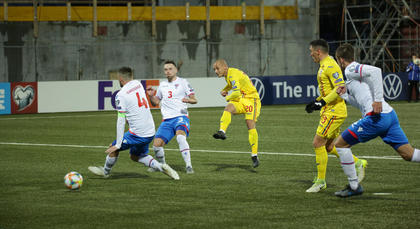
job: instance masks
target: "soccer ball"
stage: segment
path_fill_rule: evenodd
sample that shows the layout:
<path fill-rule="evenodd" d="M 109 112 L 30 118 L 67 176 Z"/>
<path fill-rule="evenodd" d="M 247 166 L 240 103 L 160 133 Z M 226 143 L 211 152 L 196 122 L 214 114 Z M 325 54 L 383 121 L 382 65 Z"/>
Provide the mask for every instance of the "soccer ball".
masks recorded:
<path fill-rule="evenodd" d="M 77 172 L 72 171 L 72 172 L 66 174 L 64 178 L 64 183 L 67 188 L 72 190 L 76 190 L 80 188 L 81 187 L 83 183 L 83 179 L 82 175 Z"/>
<path fill-rule="evenodd" d="M 418 58 L 414 60 L 414 64 L 419 65 L 420 63 L 420 58 Z"/>

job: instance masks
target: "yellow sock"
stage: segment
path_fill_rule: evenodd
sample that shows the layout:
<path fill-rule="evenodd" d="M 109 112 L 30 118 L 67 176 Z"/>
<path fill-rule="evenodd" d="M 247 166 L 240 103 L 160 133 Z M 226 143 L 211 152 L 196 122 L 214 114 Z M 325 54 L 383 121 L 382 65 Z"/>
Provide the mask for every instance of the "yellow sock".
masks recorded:
<path fill-rule="evenodd" d="M 339 158 L 339 155 L 337 151 L 335 145 L 332 150 L 332 151 L 326 153 L 333 154 L 338 158 Z"/>
<path fill-rule="evenodd" d="M 328 158 L 327 152 L 324 145 L 323 147 L 315 148 L 316 157 L 317 169 L 318 174 L 317 177 L 319 179 L 324 179 L 325 181 L 326 173 Z"/>
<path fill-rule="evenodd" d="M 257 155 L 258 151 L 258 134 L 256 129 L 254 128 L 255 129 L 250 129 L 248 130 L 249 134 L 249 143 L 251 147 L 252 156 Z"/>
<path fill-rule="evenodd" d="M 360 158 L 357 158 L 354 154 L 353 156 L 355 164 L 359 159 Z"/>
<path fill-rule="evenodd" d="M 222 116 L 220 120 L 220 129 L 224 131 L 225 133 L 227 129 L 231 122 L 231 113 L 227 111 L 224 111 Z"/>

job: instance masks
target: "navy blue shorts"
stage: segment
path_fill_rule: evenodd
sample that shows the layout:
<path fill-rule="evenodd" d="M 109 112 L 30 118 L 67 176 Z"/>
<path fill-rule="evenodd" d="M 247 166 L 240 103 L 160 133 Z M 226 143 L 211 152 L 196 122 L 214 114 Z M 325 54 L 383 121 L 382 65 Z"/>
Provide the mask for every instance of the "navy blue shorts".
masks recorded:
<path fill-rule="evenodd" d="M 187 134 L 185 135 L 189 136 L 190 126 L 190 121 L 188 117 L 184 116 L 181 116 L 177 117 L 163 120 L 156 133 L 156 134 L 155 138 L 161 138 L 165 143 L 166 145 L 175 135 L 177 130 L 182 130 Z"/>
<path fill-rule="evenodd" d="M 130 149 L 130 154 L 138 156 L 144 156 L 148 154 L 149 152 L 149 145 L 152 141 L 154 137 L 155 136 L 147 137 L 140 137 L 127 131 L 124 135 L 122 144 L 120 150 L 121 151 L 125 150 Z M 112 143 L 112 145 L 116 145 L 116 140 Z"/>
<path fill-rule="evenodd" d="M 384 142 L 392 146 L 395 150 L 404 144 L 408 144 L 408 140 L 405 134 L 400 126 L 398 118 L 396 112 L 393 110 L 392 112 L 384 114 L 382 113 L 378 115 L 366 116 L 354 123 L 344 131 L 341 135 L 342 137 L 348 144 L 353 145 L 357 144 L 360 142 L 366 142 L 377 137 L 381 137 Z"/>

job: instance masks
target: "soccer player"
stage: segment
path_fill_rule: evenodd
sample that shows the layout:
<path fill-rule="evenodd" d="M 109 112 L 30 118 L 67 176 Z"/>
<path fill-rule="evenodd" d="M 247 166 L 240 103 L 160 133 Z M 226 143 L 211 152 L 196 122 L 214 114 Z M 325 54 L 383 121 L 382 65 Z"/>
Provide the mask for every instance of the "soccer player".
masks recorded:
<path fill-rule="evenodd" d="M 340 68 L 333 58 L 329 54 L 329 47 L 327 42 L 322 39 L 315 40 L 310 43 L 310 54 L 314 62 L 321 64 L 317 74 L 317 78 L 320 95 L 317 99 L 306 106 L 306 110 L 309 114 L 315 110 L 320 110 L 320 121 L 315 135 L 313 141 L 313 147 L 315 148 L 317 171 L 317 176 L 313 184 L 306 192 L 311 193 L 319 192 L 327 187 L 325 179 L 328 159 L 327 152 L 339 156 L 333 143 L 335 138 L 339 135 L 341 126 L 347 116 L 347 111 L 345 102 L 336 92 L 336 88 L 344 83 L 342 72 Z M 364 169 L 367 164 L 367 160 L 360 160 L 355 157 L 355 159 L 359 173 L 359 179 L 362 180 L 364 176 Z"/>
<path fill-rule="evenodd" d="M 179 149 L 186 165 L 186 174 L 193 174 L 194 172 L 191 161 L 190 148 L 187 139 L 190 129 L 190 121 L 188 116 L 187 103 L 193 104 L 197 103 L 194 90 L 188 82 L 187 80 L 177 76 L 178 70 L 174 61 L 169 60 L 164 63 L 164 72 L 167 78 L 167 82 L 162 82 L 158 88 L 157 92 L 152 87 L 148 87 L 147 90 L 151 103 L 155 106 L 161 103 L 161 112 L 163 120 L 157 131 L 153 144 L 153 150 L 158 161 L 165 164 L 165 159 L 163 146 L 169 142 L 175 135 L 179 146 Z M 155 170 L 149 169 L 151 172 Z"/>
<path fill-rule="evenodd" d="M 153 139 L 155 132 L 155 125 L 147 102 L 147 98 L 142 84 L 137 80 L 133 80 L 133 72 L 131 68 L 123 67 L 117 71 L 119 81 L 122 88 L 117 94 L 115 99 L 118 112 L 117 125 L 117 135 L 116 139 L 105 152 L 108 153 L 104 167 L 92 166 L 87 168 L 96 175 L 107 178 L 110 174 L 112 167 L 116 164 L 120 151 L 130 149 L 130 157 L 134 162 L 138 162 L 144 165 L 162 172 L 174 179 L 179 181 L 179 176 L 176 171 L 172 169 L 169 165 L 156 161 L 152 156 L 148 155 L 149 151 L 149 144 Z M 129 130 L 124 133 L 126 120 L 129 125 Z"/>
<path fill-rule="evenodd" d="M 255 168 L 259 166 L 258 151 L 258 134 L 256 128 L 257 119 L 260 113 L 261 105 L 259 94 L 248 76 L 240 70 L 235 68 L 229 68 L 225 60 L 219 59 L 214 63 L 213 68 L 218 77 L 224 77 L 227 83 L 220 93 L 224 97 L 228 103 L 225 108 L 222 116 L 220 120 L 220 130 L 213 135 L 213 138 L 225 140 L 226 138 L 226 131 L 231 121 L 231 115 L 241 114 L 245 114 L 245 119 L 248 129 L 249 143 L 251 147 L 251 158 L 253 162 L 252 166 Z M 232 90 L 232 94 L 228 95 L 229 90 Z"/>
<path fill-rule="evenodd" d="M 349 185 L 343 190 L 336 192 L 335 195 L 341 197 L 348 197 L 363 194 L 363 187 L 358 183 L 355 170 L 354 161 L 352 155 L 351 147 L 361 142 L 366 142 L 380 136 L 384 142 L 395 149 L 405 161 L 420 162 L 420 150 L 412 147 L 409 143 L 407 138 L 400 126 L 396 111 L 383 99 L 383 91 L 382 74 L 381 69 L 373 66 L 358 63 L 354 61 L 354 48 L 349 44 L 342 44 L 336 51 L 336 58 L 338 63 L 345 72 L 346 80 L 346 87 L 342 86 L 337 88 L 337 92 L 350 104 L 360 109 L 363 118 L 355 122 L 344 131 L 337 139 L 335 145 L 339 154 L 342 167 L 344 172 L 348 176 Z"/>

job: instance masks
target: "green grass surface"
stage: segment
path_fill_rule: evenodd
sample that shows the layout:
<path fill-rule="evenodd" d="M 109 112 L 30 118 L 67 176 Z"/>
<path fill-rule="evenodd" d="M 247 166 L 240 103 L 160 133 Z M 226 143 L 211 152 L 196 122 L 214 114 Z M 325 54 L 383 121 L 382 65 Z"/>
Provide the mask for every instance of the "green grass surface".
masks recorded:
<path fill-rule="evenodd" d="M 263 106 L 258 125 L 260 152 L 261 165 L 256 169 L 251 168 L 247 131 L 243 116 L 234 116 L 227 134 L 229 139 L 223 141 L 213 139 L 211 135 L 217 130 L 222 108 L 190 109 L 191 133 L 189 138 L 195 175 L 185 175 L 184 164 L 174 139 L 165 147 L 167 162 L 180 173 L 181 180 L 175 181 L 160 173 L 148 173 L 143 165 L 131 161 L 126 151 L 122 153 L 110 179 L 102 179 L 94 176 L 86 169 L 90 165 L 103 165 L 105 157 L 104 148 L 115 138 L 116 112 L 89 112 L 0 116 L 0 229 L 13 228 L 420 228 L 420 164 L 406 162 L 397 158 L 396 152 L 379 139 L 355 146 L 352 152 L 361 157 L 367 157 L 369 164 L 363 184 L 366 192 L 361 196 L 345 199 L 336 198 L 333 193 L 344 187 L 347 182 L 337 159 L 330 156 L 327 177 L 328 188 L 320 193 L 312 194 L 305 193 L 315 175 L 315 158 L 311 143 L 319 120 L 318 114 L 305 114 L 303 105 L 285 106 Z M 401 125 L 413 146 L 420 147 L 420 104 L 410 103 L 392 103 L 399 116 Z M 63 176 L 70 171 L 78 171 L 84 176 L 84 183 L 80 191 L 68 191 L 63 184 Z M 349 115 L 343 127 L 346 127 L 361 117 L 359 111 L 349 107 Z M 154 109 L 153 114 L 158 127 L 161 119 L 159 111 Z M 374 193 L 392 193 L 383 196 Z M 16 145 L 8 143 L 29 143 Z"/>

